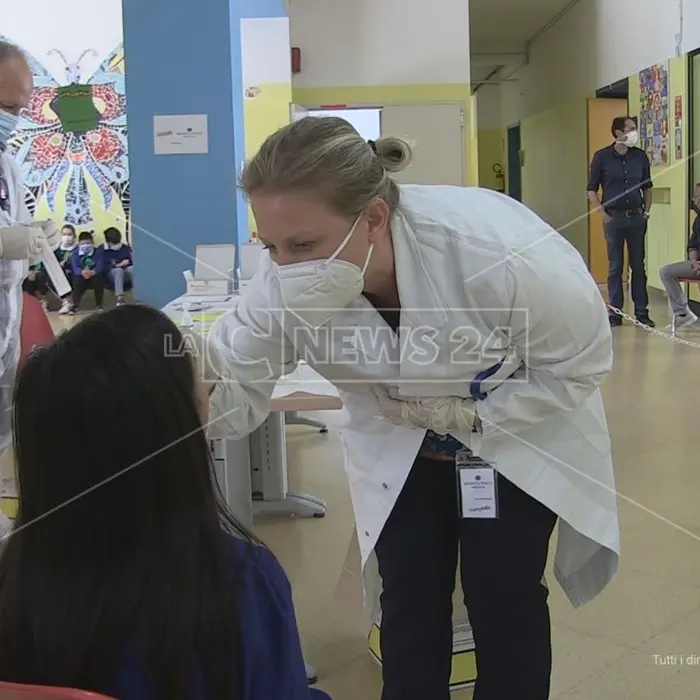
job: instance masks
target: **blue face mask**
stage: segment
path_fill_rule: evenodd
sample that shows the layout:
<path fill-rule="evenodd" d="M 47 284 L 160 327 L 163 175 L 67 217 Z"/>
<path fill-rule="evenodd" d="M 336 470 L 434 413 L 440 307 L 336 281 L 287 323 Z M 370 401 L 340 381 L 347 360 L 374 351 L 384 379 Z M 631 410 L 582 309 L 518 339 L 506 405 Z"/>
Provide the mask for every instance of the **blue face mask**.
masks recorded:
<path fill-rule="evenodd" d="M 5 110 L 0 109 L 0 149 L 4 149 L 11 135 L 15 130 L 19 121 L 19 117 Z"/>
<path fill-rule="evenodd" d="M 93 245 L 91 244 L 80 244 L 79 247 L 79 254 L 82 255 L 88 255 L 92 253 L 93 251 Z"/>

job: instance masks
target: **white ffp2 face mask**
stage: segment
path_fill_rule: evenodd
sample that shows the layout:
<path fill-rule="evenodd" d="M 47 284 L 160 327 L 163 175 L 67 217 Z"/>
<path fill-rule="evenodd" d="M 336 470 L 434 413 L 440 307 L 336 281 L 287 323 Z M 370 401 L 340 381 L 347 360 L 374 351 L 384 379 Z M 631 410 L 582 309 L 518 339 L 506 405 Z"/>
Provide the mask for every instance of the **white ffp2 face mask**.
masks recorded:
<path fill-rule="evenodd" d="M 632 147 L 636 146 L 639 140 L 639 134 L 637 130 L 629 131 L 625 136 L 624 142 L 628 147 Z"/>
<path fill-rule="evenodd" d="M 274 265 L 278 277 L 284 306 L 300 320 L 312 328 L 319 328 L 327 322 L 333 314 L 345 308 L 362 294 L 364 285 L 364 274 L 369 264 L 375 244 L 370 244 L 366 259 L 362 268 L 352 263 L 337 259 L 354 233 L 362 217 L 361 215 L 355 221 L 349 232 L 335 252 L 327 260 L 316 260 L 286 265 Z"/>

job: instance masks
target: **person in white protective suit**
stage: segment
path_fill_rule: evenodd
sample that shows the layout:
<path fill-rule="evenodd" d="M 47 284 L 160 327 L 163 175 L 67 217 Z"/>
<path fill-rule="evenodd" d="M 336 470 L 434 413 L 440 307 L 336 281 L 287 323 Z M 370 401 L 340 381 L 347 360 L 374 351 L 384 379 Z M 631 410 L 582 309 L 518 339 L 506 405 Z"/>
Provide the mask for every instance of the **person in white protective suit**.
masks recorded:
<path fill-rule="evenodd" d="M 389 175 L 409 164 L 411 148 L 399 138 L 367 142 L 343 119 L 309 117 L 288 125 L 269 138 L 241 175 L 267 252 L 256 277 L 233 311 L 219 320 L 208 336 L 206 373 L 213 383 L 211 436 L 246 436 L 264 421 L 275 382 L 302 358 L 339 389 L 349 418 L 341 432 L 348 449 L 348 473 L 365 579 L 366 602 L 376 605 L 381 584 L 381 647 L 385 700 L 444 700 L 448 697 L 452 647 L 452 597 L 459 557 L 461 583 L 475 639 L 478 670 L 474 700 L 548 699 L 551 668 L 550 623 L 544 574 L 550 537 L 558 520 L 555 577 L 576 607 L 596 597 L 616 574 L 619 555 L 619 533 L 610 441 L 599 387 L 612 366 L 611 334 L 603 300 L 579 253 L 564 238 L 523 205 L 492 190 L 440 186 L 398 186 Z"/>
<path fill-rule="evenodd" d="M 43 241 L 47 241 L 52 249 L 60 243 L 59 231 L 51 221 L 33 222 L 25 204 L 24 189 L 19 165 L 6 153 L 8 141 L 18 124 L 20 113 L 28 104 L 32 94 L 33 80 L 27 61 L 19 48 L 7 42 L 0 42 L 0 456 L 10 444 L 12 395 L 20 351 L 20 327 L 22 311 L 22 284 L 27 275 L 29 262 L 40 258 Z M 8 523 L 0 513 L 0 537 L 4 532 Z"/>

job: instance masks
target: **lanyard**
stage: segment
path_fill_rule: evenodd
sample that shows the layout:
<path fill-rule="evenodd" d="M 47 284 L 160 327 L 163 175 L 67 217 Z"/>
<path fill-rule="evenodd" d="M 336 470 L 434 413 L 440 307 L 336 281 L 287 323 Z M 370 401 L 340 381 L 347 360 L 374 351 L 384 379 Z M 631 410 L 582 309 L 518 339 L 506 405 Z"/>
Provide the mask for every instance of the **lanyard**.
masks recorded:
<path fill-rule="evenodd" d="M 496 374 L 503 365 L 503 360 L 493 366 L 476 374 L 470 384 L 470 394 L 473 400 L 483 400 L 487 397 L 487 393 L 483 392 L 480 385 L 486 380 Z"/>

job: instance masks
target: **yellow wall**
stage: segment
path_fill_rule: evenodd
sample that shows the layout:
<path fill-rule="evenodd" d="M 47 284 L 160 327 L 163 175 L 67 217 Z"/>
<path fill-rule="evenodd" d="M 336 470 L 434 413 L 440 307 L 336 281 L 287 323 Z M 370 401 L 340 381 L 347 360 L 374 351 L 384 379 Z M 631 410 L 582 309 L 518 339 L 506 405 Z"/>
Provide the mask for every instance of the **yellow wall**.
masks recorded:
<path fill-rule="evenodd" d="M 465 185 L 476 185 L 478 181 L 478 150 L 475 146 L 476 137 L 472 130 L 474 120 L 471 91 L 469 84 L 444 84 L 442 85 L 389 85 L 301 88 L 292 88 L 292 102 L 301 106 L 314 107 L 325 105 L 381 106 L 391 104 L 440 103 L 457 102 L 461 104 L 465 119 L 465 152 L 466 156 Z M 477 155 L 473 158 L 472 151 Z"/>
<path fill-rule="evenodd" d="M 505 159 L 505 136 L 503 131 L 499 130 L 480 130 L 478 133 L 478 149 L 479 153 L 478 168 L 479 172 L 478 181 L 480 187 L 498 189 L 499 184 L 492 166 L 497 163 L 504 167 L 504 173 L 507 166 Z"/>
<path fill-rule="evenodd" d="M 647 272 L 650 286 L 663 289 L 659 274 L 660 268 L 667 263 L 685 259 L 688 236 L 688 212 L 687 165 L 685 160 L 688 135 L 687 122 L 687 55 L 669 60 L 669 164 L 652 167 L 652 178 L 654 185 L 652 210 L 647 232 Z M 683 99 L 683 159 L 676 161 L 675 154 L 674 103 L 676 95 L 681 95 Z M 638 74 L 633 74 L 629 81 L 629 110 L 631 116 L 639 116 L 639 81 Z"/>
<path fill-rule="evenodd" d="M 521 147 L 524 159 L 522 171 L 522 201 L 563 234 L 588 260 L 587 194 L 587 122 L 586 97 L 581 97 L 561 104 L 523 120 L 521 124 Z"/>
<path fill-rule="evenodd" d="M 467 153 L 467 180 L 465 184 L 479 185 L 479 159 L 478 136 L 477 99 L 476 95 L 471 94 L 469 104 L 469 114 L 465 116 L 465 126 L 468 130 L 468 142 L 466 147 Z"/>
<path fill-rule="evenodd" d="M 292 98 L 291 84 L 268 84 L 258 86 L 260 90 L 259 94 L 252 99 L 246 98 L 244 102 L 244 114 L 246 159 L 250 159 L 255 155 L 266 138 L 290 121 L 290 113 Z M 249 232 L 255 231 L 255 222 L 251 211 L 249 209 Z"/>

